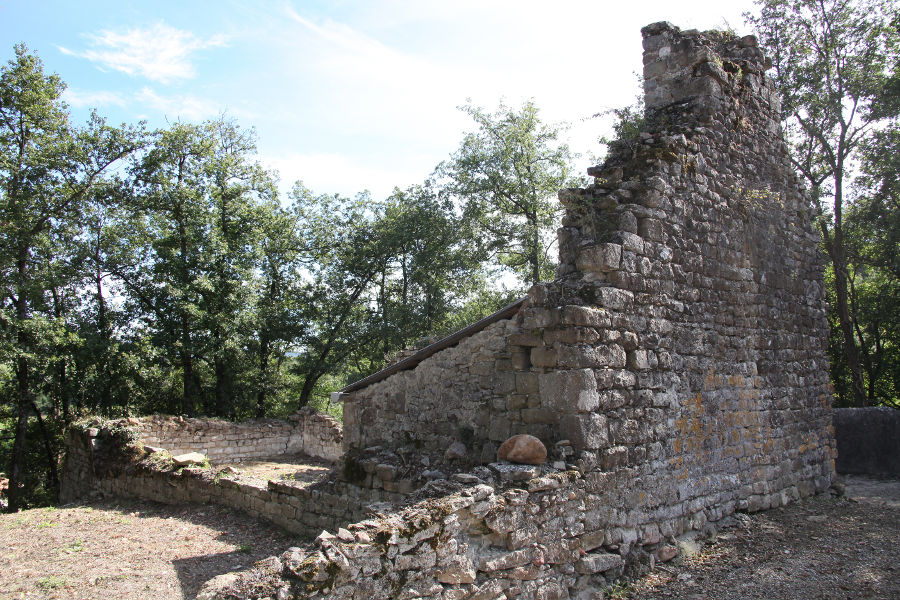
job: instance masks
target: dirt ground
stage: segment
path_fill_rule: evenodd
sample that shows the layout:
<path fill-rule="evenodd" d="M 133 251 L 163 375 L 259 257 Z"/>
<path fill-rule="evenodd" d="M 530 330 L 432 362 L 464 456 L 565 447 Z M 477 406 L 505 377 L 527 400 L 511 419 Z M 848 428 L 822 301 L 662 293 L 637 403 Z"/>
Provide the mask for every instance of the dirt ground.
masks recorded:
<path fill-rule="evenodd" d="M 214 506 L 175 506 L 128 500 L 94 502 L 65 508 L 34 509 L 0 516 L 0 600 L 25 598 L 102 600 L 120 598 L 137 600 L 194 598 L 204 582 L 217 575 L 247 567 L 261 559 L 279 553 L 296 542 L 292 536 L 273 526 L 250 518 L 244 514 Z"/>
<path fill-rule="evenodd" d="M 277 528 L 238 512 L 212 506 L 171 506 L 147 502 L 118 500 L 0 515 L 0 600 L 27 598 L 54 599 L 90 599 L 127 598 L 136 600 L 193 598 L 204 581 L 220 574 L 241 569 L 297 543 L 295 539 Z M 691 599 L 752 599 L 811 598 L 900 599 L 900 481 L 863 478 L 845 478 L 847 494 L 841 498 L 826 494 L 783 508 L 742 517 L 742 526 L 724 531 L 715 542 L 702 547 L 696 556 L 663 564 L 642 580 L 608 589 L 607 598 L 643 600 L 670 598 Z M 235 465 L 239 469 L 248 469 L 247 476 L 265 477 L 280 476 L 281 468 L 259 465 L 260 471 L 252 471 L 249 465 Z"/>
<path fill-rule="evenodd" d="M 219 470 L 229 467 L 237 473 L 228 477 L 240 479 L 244 478 L 264 481 L 284 479 L 309 485 L 325 477 L 332 466 L 330 462 L 301 454 L 297 454 L 234 463 L 217 464 L 212 468 Z"/>
<path fill-rule="evenodd" d="M 690 559 L 658 565 L 656 571 L 635 583 L 614 587 L 607 592 L 609 597 L 648 600 L 675 598 L 688 600 L 789 599 L 900 599 L 900 481 L 855 476 L 840 478 L 846 490 L 844 497 L 824 494 L 781 508 L 744 516 L 742 526 L 721 532 L 715 542 L 704 546 Z"/>

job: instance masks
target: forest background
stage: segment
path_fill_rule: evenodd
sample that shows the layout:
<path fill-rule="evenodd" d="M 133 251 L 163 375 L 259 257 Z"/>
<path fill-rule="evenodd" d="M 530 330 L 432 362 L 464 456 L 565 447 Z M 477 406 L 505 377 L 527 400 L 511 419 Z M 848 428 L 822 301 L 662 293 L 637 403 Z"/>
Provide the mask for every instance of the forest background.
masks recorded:
<path fill-rule="evenodd" d="M 562 140 L 563 125 L 544 124 L 533 102 L 487 109 L 469 104 L 461 108 L 472 120 L 472 128 L 427 180 L 378 199 L 363 191 L 352 198 L 310 190 L 298 181 L 284 198 L 275 176 L 257 161 L 255 132 L 225 115 L 199 123 L 179 122 L 152 132 L 142 123 L 112 126 L 96 112 L 85 125 L 73 123 L 62 95 L 66 84 L 22 44 L 0 71 L 0 461 L 9 476 L 8 510 L 54 501 L 62 432 L 67 424 L 87 414 L 113 416 L 164 413 L 236 419 L 285 416 L 307 404 L 340 416 L 340 407 L 329 404 L 329 393 L 377 370 L 403 349 L 427 344 L 520 298 L 532 283 L 554 278 L 555 232 L 560 216 L 556 190 L 584 183 L 573 170 L 574 154 Z M 765 0 L 748 20 L 771 53 L 795 166 L 815 201 L 828 269 L 831 374 L 837 406 L 900 405 L 900 131 L 897 114 L 900 107 L 900 13 L 895 3 L 878 0 L 820 2 Z M 616 110 L 615 138 L 602 143 L 626 148 L 640 137 L 644 108 L 639 104 Z"/>

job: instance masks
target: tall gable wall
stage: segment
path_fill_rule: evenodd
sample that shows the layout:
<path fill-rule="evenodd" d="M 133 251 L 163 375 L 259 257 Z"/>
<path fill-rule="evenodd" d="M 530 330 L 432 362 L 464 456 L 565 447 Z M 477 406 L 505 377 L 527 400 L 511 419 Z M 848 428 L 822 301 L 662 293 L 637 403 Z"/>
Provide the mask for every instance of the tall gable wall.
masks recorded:
<path fill-rule="evenodd" d="M 792 170 L 779 123 L 779 103 L 772 84 L 763 74 L 769 63 L 752 38 L 728 39 L 718 33 L 683 32 L 665 22 L 643 28 L 646 128 L 639 138 L 617 144 L 604 164 L 589 171 L 596 181 L 586 188 L 560 191 L 566 211 L 560 231 L 560 265 L 556 281 L 533 287 L 522 311 L 454 347 L 441 351 L 412 369 L 348 395 L 345 407 L 345 450 L 353 452 L 374 444 L 439 449 L 454 441 L 464 441 L 473 460 L 493 460 L 497 445 L 514 433 L 536 434 L 548 447 L 569 439 L 581 469 L 610 473 L 629 468 L 652 485 L 654 502 L 667 503 L 703 498 L 703 502 L 758 508 L 827 487 L 834 467 L 821 260 L 809 202 Z"/>
<path fill-rule="evenodd" d="M 585 600 L 603 596 L 603 587 L 629 569 L 639 571 L 675 557 L 680 535 L 692 539 L 738 521 L 731 513 L 777 506 L 828 487 L 833 473 L 834 444 L 827 374 L 822 268 L 809 205 L 791 170 L 778 123 L 778 102 L 763 74 L 767 62 L 752 38 L 725 40 L 721 34 L 684 32 L 664 22 L 643 28 L 647 125 L 641 138 L 621 143 L 603 166 L 591 170 L 595 184 L 559 194 L 567 211 L 560 232 L 560 268 L 556 281 L 533 287 L 520 312 L 422 360 L 417 366 L 347 394 L 345 402 L 344 472 L 371 484 L 379 472 L 407 473 L 417 460 L 461 441 L 472 463 L 493 461 L 497 444 L 513 433 L 532 432 L 549 445 L 554 462 L 537 467 L 496 463 L 429 483 L 407 499 L 412 506 L 378 506 L 370 519 L 327 533 L 250 572 L 210 581 L 198 598 L 279 597 L 375 600 L 391 598 L 544 598 Z M 398 465 L 376 464 L 393 453 Z"/>

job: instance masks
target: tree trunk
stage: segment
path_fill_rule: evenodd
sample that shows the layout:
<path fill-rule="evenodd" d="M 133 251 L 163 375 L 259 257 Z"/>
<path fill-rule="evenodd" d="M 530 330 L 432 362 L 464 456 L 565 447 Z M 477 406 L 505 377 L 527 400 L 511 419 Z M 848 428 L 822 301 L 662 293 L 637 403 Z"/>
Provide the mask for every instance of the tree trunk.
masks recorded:
<path fill-rule="evenodd" d="M 102 373 L 102 378 L 100 394 L 100 403 L 102 408 L 109 410 L 112 405 L 112 376 L 110 365 L 111 338 L 112 336 L 107 307 L 103 293 L 102 283 L 103 277 L 100 265 L 100 233 L 98 232 L 96 241 L 97 247 L 95 258 L 95 280 L 98 317 L 97 322 L 98 332 L 101 343 L 99 372 Z"/>
<path fill-rule="evenodd" d="M 258 355 L 259 362 L 258 365 L 260 375 L 257 394 L 256 411 L 256 417 L 261 418 L 265 417 L 265 407 L 268 384 L 268 367 L 270 350 L 269 345 L 268 333 L 264 330 L 260 332 L 260 343 Z"/>
<path fill-rule="evenodd" d="M 847 285 L 846 260 L 837 253 L 832 257 L 835 274 L 835 290 L 837 302 L 837 314 L 844 342 L 844 355 L 851 373 L 851 377 L 854 406 L 860 407 L 868 405 L 865 390 L 861 363 L 852 326 L 847 298 Z"/>
<path fill-rule="evenodd" d="M 31 407 L 37 417 L 40 431 L 43 437 L 45 454 L 48 465 L 48 486 L 52 492 L 54 499 L 57 499 L 59 494 L 58 457 L 55 448 L 56 445 L 46 427 L 40 411 L 36 404 L 32 402 Z"/>
<path fill-rule="evenodd" d="M 304 384 L 301 391 L 298 403 L 298 409 L 307 406 L 311 398 L 311 395 L 319 378 L 321 377 L 321 373 L 308 373 L 304 381 Z"/>
<path fill-rule="evenodd" d="M 541 281 L 540 262 L 541 253 L 539 225 L 536 211 L 526 213 L 529 225 L 531 226 L 529 255 L 528 259 L 531 267 L 531 284 L 535 285 Z"/>
<path fill-rule="evenodd" d="M 842 219 L 843 197 L 843 132 L 838 145 L 837 154 L 838 158 L 833 176 L 834 186 L 834 232 L 830 239 L 824 226 L 823 231 L 827 250 L 832 261 L 835 278 L 835 292 L 837 303 L 837 313 L 844 343 L 844 355 L 851 373 L 851 378 L 854 406 L 861 407 L 868 405 L 865 390 L 863 372 L 854 334 L 848 299 L 849 274 L 846 253 L 843 242 L 843 224 Z"/>
<path fill-rule="evenodd" d="M 17 258 L 18 292 L 15 300 L 16 316 L 18 322 L 17 343 L 20 354 L 17 359 L 15 371 L 17 383 L 16 417 L 17 417 L 13 449 L 9 471 L 8 510 L 15 513 L 23 504 L 22 491 L 22 480 L 24 473 L 25 448 L 27 432 L 28 411 L 31 404 L 31 395 L 28 360 L 24 354 L 30 350 L 29 335 L 25 328 L 28 319 L 27 290 L 27 266 L 29 251 L 28 247 L 20 247 Z"/>
<path fill-rule="evenodd" d="M 227 391 L 227 366 L 220 348 L 218 348 L 214 358 L 215 385 L 214 398 L 214 405 L 210 414 L 216 416 L 221 416 L 226 413 Z"/>
<path fill-rule="evenodd" d="M 22 488 L 22 480 L 24 473 L 25 443 L 26 443 L 28 412 L 30 403 L 26 398 L 28 393 L 27 374 L 27 361 L 23 358 L 19 358 L 16 375 L 19 382 L 18 388 L 17 411 L 17 422 L 15 432 L 13 451 L 9 470 L 8 507 L 8 512 L 14 512 L 23 507 Z"/>
<path fill-rule="evenodd" d="M 182 342 L 184 347 L 180 353 L 183 375 L 183 393 L 181 410 L 183 414 L 189 415 L 193 415 L 193 371 L 192 356 L 189 349 L 190 337 L 189 330 L 186 329 L 185 319 L 183 319 L 182 330 Z"/>

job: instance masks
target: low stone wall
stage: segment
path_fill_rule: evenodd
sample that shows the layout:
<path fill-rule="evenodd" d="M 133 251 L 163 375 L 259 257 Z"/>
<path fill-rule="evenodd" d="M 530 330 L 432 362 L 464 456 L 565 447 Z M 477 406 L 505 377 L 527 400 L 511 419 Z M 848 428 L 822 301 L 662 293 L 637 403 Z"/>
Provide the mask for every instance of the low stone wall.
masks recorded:
<path fill-rule="evenodd" d="M 374 502 L 395 501 L 401 497 L 381 490 L 361 488 L 332 477 L 308 486 L 291 480 L 263 482 L 212 468 L 175 468 L 168 452 L 147 452 L 139 442 L 144 423 L 136 425 L 125 419 L 97 427 L 73 427 L 68 431 L 66 441 L 66 457 L 62 468 L 60 502 L 71 502 L 96 491 L 116 496 L 141 498 L 166 503 L 213 503 L 245 511 L 252 516 L 273 522 L 291 532 L 312 536 L 326 529 L 334 530 L 348 523 L 361 520 L 366 516 L 366 505 Z"/>
<path fill-rule="evenodd" d="M 293 415 L 286 421 L 271 419 L 253 420 L 237 423 L 212 419 L 197 419 L 159 415 L 133 420 L 134 425 L 146 445 L 161 447 L 175 455 L 191 452 L 198 452 L 207 456 L 212 463 L 240 462 L 246 460 L 301 453 L 331 461 L 337 461 L 342 453 L 342 427 L 334 418 L 305 407 Z"/>
<path fill-rule="evenodd" d="M 900 475 L 900 410 L 884 407 L 866 407 L 864 408 L 845 408 L 835 409 L 833 417 L 837 447 L 836 469 L 839 473 L 862 474 Z"/>
<path fill-rule="evenodd" d="M 455 476 L 456 481 L 469 480 L 469 484 L 446 482 L 429 486 L 439 496 L 318 536 L 314 543 L 289 549 L 283 555 L 247 572 L 229 574 L 210 581 L 197 597 L 203 599 L 259 598 L 400 599 L 482 599 L 507 598 L 576 599 L 603 598 L 603 588 L 626 572 L 640 573 L 677 556 L 682 542 L 703 535 L 690 528 L 703 521 L 705 536 L 715 533 L 717 527 L 735 523 L 735 519 L 715 510 L 699 508 L 695 514 L 683 518 L 677 510 L 661 508 L 653 512 L 653 522 L 637 525 L 623 506 L 630 478 L 620 475 L 567 471 L 548 474 L 533 466 L 492 465 L 493 477 L 480 480 L 473 475 Z M 611 502 L 596 502 L 600 493 Z"/>

